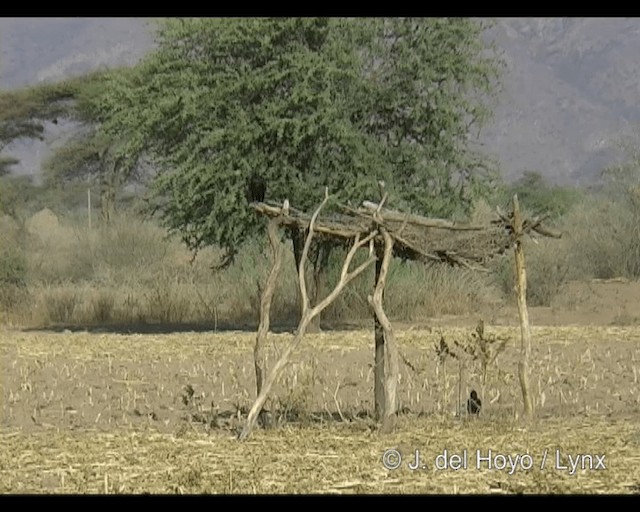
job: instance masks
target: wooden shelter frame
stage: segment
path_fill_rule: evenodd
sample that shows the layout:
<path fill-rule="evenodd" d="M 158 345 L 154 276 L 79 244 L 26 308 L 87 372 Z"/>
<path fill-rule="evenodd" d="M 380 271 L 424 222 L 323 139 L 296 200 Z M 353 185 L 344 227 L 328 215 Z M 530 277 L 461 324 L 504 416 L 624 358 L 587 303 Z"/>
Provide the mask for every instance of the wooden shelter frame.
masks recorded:
<path fill-rule="evenodd" d="M 388 196 L 381 181 L 379 202 L 364 201 L 360 207 L 337 204 L 334 213 L 319 216 L 330 200 L 327 188 L 324 199 L 312 215 L 291 207 L 286 199 L 282 205 L 264 202 L 250 204 L 256 213 L 268 218 L 267 231 L 272 253 L 272 265 L 262 292 L 259 324 L 254 350 L 257 396 L 239 438 L 246 439 L 261 416 L 262 408 L 273 385 L 288 362 L 290 355 L 300 343 L 310 322 L 337 297 L 348 283 L 375 262 L 376 266 L 375 289 L 368 299 L 374 313 L 375 329 L 375 400 L 377 417 L 381 420 L 381 433 L 388 433 L 394 429 L 397 410 L 397 388 L 399 372 L 398 354 L 392 325 L 384 310 L 383 297 L 390 260 L 393 256 L 413 260 L 443 263 L 475 270 L 486 271 L 486 263 L 514 248 L 517 283 L 516 290 L 521 330 L 521 355 L 518 369 L 523 398 L 525 418 L 533 415 L 533 402 L 529 388 L 529 362 L 531 351 L 531 339 L 526 302 L 526 271 L 522 241 L 523 235 L 560 238 L 562 234 L 541 225 L 548 216 L 539 216 L 529 220 L 522 217 L 517 196 L 513 197 L 511 211 L 507 214 L 496 208 L 496 218 L 484 225 L 472 225 L 444 219 L 430 218 L 384 208 Z M 282 262 L 283 248 L 278 228 L 298 230 L 306 234 L 298 275 L 302 304 L 301 319 L 293 338 L 270 370 L 266 371 L 264 348 L 270 324 L 270 308 Z M 309 304 L 305 274 L 305 268 L 311 243 L 314 236 L 327 239 L 338 246 L 350 243 L 337 286 L 314 306 Z M 354 269 L 350 270 L 355 253 L 367 246 L 369 254 L 367 259 Z"/>

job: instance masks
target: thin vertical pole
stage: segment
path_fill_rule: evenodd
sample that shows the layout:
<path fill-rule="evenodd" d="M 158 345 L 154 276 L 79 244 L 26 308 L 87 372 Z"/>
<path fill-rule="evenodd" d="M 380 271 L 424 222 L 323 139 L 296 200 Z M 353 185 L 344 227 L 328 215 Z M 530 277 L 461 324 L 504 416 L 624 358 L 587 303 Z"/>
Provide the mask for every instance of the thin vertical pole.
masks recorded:
<path fill-rule="evenodd" d="M 521 214 L 517 195 L 514 195 L 512 200 L 513 208 L 513 229 L 516 240 L 515 245 L 515 264 L 517 284 L 516 289 L 521 332 L 521 352 L 518 367 L 524 406 L 524 416 L 528 418 L 533 417 L 534 407 L 534 403 L 531 395 L 529 381 L 530 377 L 531 343 L 531 335 L 528 311 L 526 299 L 527 287 L 526 269 L 524 252 L 522 244 L 523 220 Z"/>

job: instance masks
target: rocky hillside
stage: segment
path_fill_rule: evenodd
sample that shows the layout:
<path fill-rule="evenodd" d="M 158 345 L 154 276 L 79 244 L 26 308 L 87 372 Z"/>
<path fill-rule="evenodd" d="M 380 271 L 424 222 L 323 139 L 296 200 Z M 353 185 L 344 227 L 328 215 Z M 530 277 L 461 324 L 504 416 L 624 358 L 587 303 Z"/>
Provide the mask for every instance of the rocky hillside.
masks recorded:
<path fill-rule="evenodd" d="M 613 144 L 623 131 L 640 122 L 640 27 L 640 20 L 617 18 L 500 18 L 488 33 L 503 53 L 507 68 L 503 93 L 497 102 L 495 120 L 479 135 L 483 146 L 497 157 L 506 178 L 515 179 L 526 170 L 537 170 L 558 182 L 584 184 L 594 182 L 602 168 L 614 158 Z M 0 88 L 12 88 L 108 66 L 133 64 L 153 46 L 152 25 L 146 18 L 0 18 Z M 16 145 L 11 150 L 24 161 L 18 172 L 38 174 L 39 161 L 46 152 L 46 144 Z M 52 137 L 60 136 L 52 127 Z"/>
<path fill-rule="evenodd" d="M 596 178 L 599 172 L 612 158 L 616 140 L 630 126 L 640 122 L 640 32 L 640 20 L 607 18 L 561 19 L 522 19 L 499 19 L 490 34 L 504 54 L 507 67 L 504 93 L 497 108 L 494 121 L 483 136 L 486 147 L 498 155 L 506 176 L 515 177 L 525 170 L 538 170 L 560 182 L 587 183 Z"/>

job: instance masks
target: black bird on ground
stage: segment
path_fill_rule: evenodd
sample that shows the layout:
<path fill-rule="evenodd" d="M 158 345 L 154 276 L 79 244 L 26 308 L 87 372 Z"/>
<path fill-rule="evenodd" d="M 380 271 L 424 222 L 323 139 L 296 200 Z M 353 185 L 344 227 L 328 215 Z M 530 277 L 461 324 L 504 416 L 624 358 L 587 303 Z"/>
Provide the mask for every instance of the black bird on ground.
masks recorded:
<path fill-rule="evenodd" d="M 257 173 L 255 171 L 250 177 L 247 184 L 247 199 L 249 203 L 256 202 L 264 202 L 266 191 L 266 182 L 264 178 Z"/>
<path fill-rule="evenodd" d="M 480 412 L 482 404 L 481 400 L 478 396 L 476 390 L 471 390 L 470 397 L 467 402 L 467 410 L 470 415 L 478 415 Z"/>

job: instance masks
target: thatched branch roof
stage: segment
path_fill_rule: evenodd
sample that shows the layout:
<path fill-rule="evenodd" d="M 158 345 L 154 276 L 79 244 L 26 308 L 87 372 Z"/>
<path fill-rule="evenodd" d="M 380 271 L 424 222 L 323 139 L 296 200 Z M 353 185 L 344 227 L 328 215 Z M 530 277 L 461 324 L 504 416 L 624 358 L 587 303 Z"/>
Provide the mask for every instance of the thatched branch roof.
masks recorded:
<path fill-rule="evenodd" d="M 494 257 L 504 254 L 507 249 L 513 246 L 515 239 L 511 225 L 511 215 L 507 215 L 497 210 L 496 218 L 487 225 L 473 225 L 455 222 L 450 220 L 429 218 L 382 208 L 376 203 L 365 201 L 361 207 L 354 208 L 343 205 L 339 206 L 340 213 L 329 215 L 321 215 L 317 220 L 314 230 L 319 237 L 332 239 L 339 243 L 352 239 L 359 234 L 362 238 L 381 225 L 390 233 L 394 240 L 394 255 L 407 259 L 429 261 L 438 261 L 479 270 Z M 304 230 L 308 229 L 311 215 L 289 206 L 287 200 L 283 206 L 272 203 L 252 203 L 251 205 L 257 213 L 275 219 L 278 224 L 285 227 Z M 523 230 L 526 235 L 534 232 L 546 237 L 560 238 L 561 234 L 542 226 L 543 217 L 525 220 Z"/>

